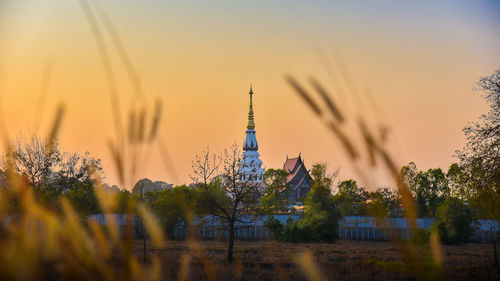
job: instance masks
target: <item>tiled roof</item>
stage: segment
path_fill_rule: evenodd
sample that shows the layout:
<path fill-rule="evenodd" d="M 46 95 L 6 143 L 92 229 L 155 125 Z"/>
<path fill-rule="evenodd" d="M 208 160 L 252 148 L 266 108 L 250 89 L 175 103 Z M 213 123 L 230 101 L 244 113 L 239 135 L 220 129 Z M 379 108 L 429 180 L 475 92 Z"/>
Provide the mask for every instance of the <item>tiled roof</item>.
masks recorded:
<path fill-rule="evenodd" d="M 294 169 L 296 165 L 300 158 L 300 155 L 299 157 L 293 158 L 288 158 L 285 163 L 283 169 L 290 173 L 293 172 Z"/>
<path fill-rule="evenodd" d="M 291 182 L 297 175 L 299 171 L 301 166 L 305 166 L 304 165 L 301 158 L 299 154 L 299 156 L 295 158 L 288 158 L 285 163 L 283 169 L 287 171 L 289 174 L 287 177 L 287 183 Z M 300 183 L 304 180 L 303 179 L 299 181 L 301 182 Z"/>

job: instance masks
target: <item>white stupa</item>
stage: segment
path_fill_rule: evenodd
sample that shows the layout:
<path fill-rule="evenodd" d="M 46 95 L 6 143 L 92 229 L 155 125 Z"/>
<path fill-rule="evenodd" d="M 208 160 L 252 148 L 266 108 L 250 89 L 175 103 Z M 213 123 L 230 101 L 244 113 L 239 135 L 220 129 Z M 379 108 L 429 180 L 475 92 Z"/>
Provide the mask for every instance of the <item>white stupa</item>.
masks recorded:
<path fill-rule="evenodd" d="M 262 182 L 264 173 L 265 171 L 262 167 L 263 162 L 259 158 L 260 154 L 258 152 L 258 145 L 256 137 L 253 108 L 252 97 L 253 94 L 252 87 L 250 87 L 250 100 L 246 137 L 243 146 L 243 153 L 242 157 L 241 168 L 242 180 L 256 182 Z"/>

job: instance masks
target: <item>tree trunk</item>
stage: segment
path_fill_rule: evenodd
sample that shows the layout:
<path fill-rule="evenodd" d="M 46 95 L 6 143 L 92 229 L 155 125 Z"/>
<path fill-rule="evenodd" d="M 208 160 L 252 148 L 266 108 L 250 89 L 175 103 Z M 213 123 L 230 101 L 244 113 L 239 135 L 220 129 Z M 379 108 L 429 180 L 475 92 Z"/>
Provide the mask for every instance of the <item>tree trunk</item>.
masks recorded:
<path fill-rule="evenodd" d="M 234 261 L 233 260 L 233 256 L 234 238 L 234 222 L 232 222 L 230 223 L 229 234 L 229 241 L 227 255 L 227 260 L 230 262 Z"/>

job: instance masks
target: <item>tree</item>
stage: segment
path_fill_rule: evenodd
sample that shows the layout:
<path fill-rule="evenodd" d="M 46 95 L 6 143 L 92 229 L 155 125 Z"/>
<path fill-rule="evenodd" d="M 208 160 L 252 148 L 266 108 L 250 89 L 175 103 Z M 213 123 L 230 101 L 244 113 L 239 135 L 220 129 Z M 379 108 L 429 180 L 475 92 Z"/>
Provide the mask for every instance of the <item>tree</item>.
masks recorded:
<path fill-rule="evenodd" d="M 426 171 L 421 171 L 417 170 L 416 166 L 412 161 L 408 165 L 401 168 L 401 175 L 410 188 L 412 194 L 415 199 L 417 210 L 417 215 L 420 217 L 434 217 L 438 207 L 449 195 L 448 181 L 445 174 L 440 168 L 434 169 L 429 169 Z"/>
<path fill-rule="evenodd" d="M 65 193 L 65 195 L 70 201 L 72 205 L 79 214 L 86 216 L 100 212 L 99 203 L 95 191 L 94 186 L 84 183 L 79 182 L 74 184 L 72 188 Z"/>
<path fill-rule="evenodd" d="M 472 197 L 471 191 L 473 190 L 469 184 L 467 180 L 467 175 L 465 171 L 463 166 L 462 166 L 457 163 L 454 163 L 449 166 L 448 171 L 446 175 L 450 191 L 450 196 L 458 198 L 465 202 L 469 201 Z"/>
<path fill-rule="evenodd" d="M 331 177 L 327 175 L 327 168 L 325 164 L 314 164 L 311 171 L 311 174 L 313 178 L 313 184 L 310 191 L 307 195 L 305 201 L 305 214 L 310 214 L 320 212 L 323 210 L 328 209 L 333 202 L 333 196 L 331 188 L 333 181 Z"/>
<path fill-rule="evenodd" d="M 480 117 L 479 121 L 473 122 L 466 126 L 463 130 L 467 140 L 466 146 L 456 154 L 460 161 L 460 165 L 463 169 L 466 178 L 465 181 L 470 190 L 470 203 L 474 210 L 474 214 L 476 218 L 485 218 L 500 221 L 500 70 L 496 70 L 491 76 L 481 77 L 475 87 L 476 90 L 480 91 L 487 102 L 490 108 L 488 112 Z M 494 264 L 496 268 L 500 270 L 496 245 L 498 241 L 492 239 L 492 243 L 494 250 Z"/>
<path fill-rule="evenodd" d="M 194 214 L 196 207 L 194 198 L 193 189 L 185 185 L 179 186 L 172 189 L 165 189 L 161 191 L 155 191 L 146 193 L 146 201 L 150 202 L 152 211 L 160 218 L 162 224 L 166 230 L 166 232 L 170 238 L 174 238 L 174 233 L 175 227 L 181 224 L 188 224 L 191 220 Z"/>
<path fill-rule="evenodd" d="M 208 214 L 213 216 L 217 221 L 225 226 L 228 232 L 228 240 L 227 261 L 233 261 L 233 255 L 235 228 L 236 223 L 244 224 L 249 222 L 250 218 L 258 204 L 262 193 L 262 187 L 260 183 L 251 181 L 250 177 L 245 176 L 242 171 L 240 151 L 235 144 L 230 149 L 226 149 L 223 155 L 218 157 L 215 155 L 210 154 L 209 150 L 204 151 L 201 156 L 197 156 L 192 165 L 194 174 L 192 178 L 196 185 L 199 211 L 203 214 Z M 219 166 L 222 166 L 222 173 L 218 174 Z"/>
<path fill-rule="evenodd" d="M 433 226 L 438 232 L 442 243 L 449 245 L 460 245 L 469 242 L 471 236 L 472 236 L 474 229 L 472 225 L 472 215 L 469 207 L 458 198 L 450 197 L 437 209 L 436 217 Z"/>
<path fill-rule="evenodd" d="M 10 171 L 6 174 L 15 174 L 21 178 L 27 180 L 27 185 L 33 188 L 36 199 L 40 202 L 53 209 L 60 209 L 60 202 L 56 199 L 63 195 L 69 198 L 73 205 L 85 215 L 94 212 L 98 210 L 96 203 L 94 186 L 103 179 L 102 172 L 101 161 L 90 156 L 88 152 L 82 155 L 75 153 L 69 153 L 61 151 L 57 143 L 49 144 L 47 140 L 41 139 L 34 134 L 27 137 L 19 137 L 11 149 L 7 156 L 7 165 L 6 169 Z"/>
<path fill-rule="evenodd" d="M 140 196 L 142 192 L 143 195 L 149 192 L 160 191 L 162 191 L 166 189 L 171 189 L 171 185 L 167 183 L 160 181 L 158 181 L 154 182 L 147 178 L 143 178 L 143 179 L 137 181 L 132 190 L 132 193 L 136 195 Z"/>
<path fill-rule="evenodd" d="M 47 141 L 39 139 L 34 133 L 27 138 L 18 138 L 15 143 L 10 156 L 13 160 L 14 167 L 17 173 L 25 176 L 30 182 L 30 184 L 34 191 L 35 195 L 40 195 L 43 186 L 46 186 L 51 179 L 53 174 L 53 170 L 61 160 L 61 155 L 57 143 L 49 147 Z"/>
<path fill-rule="evenodd" d="M 289 194 L 289 189 L 287 185 L 287 180 L 288 172 L 282 169 L 268 169 L 265 173 L 263 179 L 264 184 L 266 188 L 264 195 L 261 200 L 263 208 L 265 213 L 270 214 L 278 212 L 282 212 L 287 209 Z"/>
<path fill-rule="evenodd" d="M 267 220 L 265 221 L 264 222 L 264 226 L 268 228 L 271 232 L 272 233 L 274 238 L 276 239 L 280 239 L 283 231 L 283 226 L 279 220 L 272 216 L 268 216 Z"/>
<path fill-rule="evenodd" d="M 283 232 L 282 239 L 291 242 L 308 242 L 312 241 L 319 242 L 332 242 L 336 240 L 338 235 L 338 221 L 341 217 L 336 200 L 332 193 L 331 187 L 333 182 L 332 176 L 327 176 L 327 169 L 325 164 L 314 164 L 311 172 L 314 182 L 310 191 L 306 197 L 304 215 L 297 223 L 290 219 L 284 227 Z"/>
<path fill-rule="evenodd" d="M 82 155 L 74 153 L 61 152 L 61 157 L 59 162 L 54 167 L 54 180 L 47 185 L 58 194 L 60 194 L 72 189 L 73 187 L 82 185 L 93 186 L 95 185 L 96 181 L 101 181 L 103 177 L 102 172 L 101 160 L 91 157 L 89 153 L 87 152 Z"/>
<path fill-rule="evenodd" d="M 434 217 L 437 209 L 442 202 L 446 199 L 449 194 L 449 188 L 448 190 L 447 180 L 443 171 L 439 168 L 435 169 L 429 169 L 425 172 L 419 171 L 416 178 L 417 182 L 416 189 L 415 188 L 417 206 L 419 215 L 423 217 Z"/>
<path fill-rule="evenodd" d="M 370 215 L 380 218 L 389 216 L 392 217 L 403 217 L 403 210 L 400 205 L 402 205 L 400 195 L 398 192 L 387 187 L 382 187 L 384 188 L 379 188 L 375 191 L 368 194 L 369 201 L 366 205 L 367 213 Z"/>
<path fill-rule="evenodd" d="M 347 215 L 361 216 L 366 215 L 365 204 L 368 199 L 368 192 L 363 188 L 358 186 L 356 181 L 351 179 L 340 182 L 338 186 L 338 192 L 336 196 L 339 205 L 340 211 L 344 216 Z"/>

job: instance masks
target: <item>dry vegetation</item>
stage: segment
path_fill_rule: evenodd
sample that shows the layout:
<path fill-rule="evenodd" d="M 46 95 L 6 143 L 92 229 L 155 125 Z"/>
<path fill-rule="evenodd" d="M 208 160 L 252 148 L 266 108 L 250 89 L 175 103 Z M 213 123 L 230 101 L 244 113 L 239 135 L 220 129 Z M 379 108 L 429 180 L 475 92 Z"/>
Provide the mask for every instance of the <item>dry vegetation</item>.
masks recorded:
<path fill-rule="evenodd" d="M 82 222 L 68 201 L 62 201 L 62 210 L 56 213 L 37 202 L 32 189 L 13 169 L 11 161 L 6 162 L 6 181 L 9 187 L 0 191 L 0 280 L 256 280 L 414 280 L 415 276 L 424 280 L 442 279 L 455 280 L 499 280 L 500 276 L 491 265 L 490 245 L 468 245 L 459 247 L 441 246 L 436 236 L 431 237 L 431 244 L 421 245 L 409 241 L 404 243 L 360 242 L 340 242 L 333 244 L 289 244 L 274 242 L 239 242 L 235 244 L 235 259 L 233 263 L 226 262 L 226 242 L 166 241 L 157 221 L 146 206 L 139 204 L 137 208 L 129 207 L 127 213 L 138 212 L 151 239 L 145 264 L 141 263 L 142 243 L 120 240 L 115 221 L 111 219 L 105 230 L 95 223 Z M 175 177 L 175 171 L 169 157 L 166 145 L 158 128 L 161 112 L 161 103 L 157 102 L 152 114 L 146 116 L 147 109 L 152 103 L 145 98 L 139 80 L 115 29 L 101 7 L 81 0 L 81 7 L 86 16 L 95 39 L 106 75 L 117 137 L 108 142 L 120 183 L 126 186 L 141 172 L 137 164 L 148 158 L 152 144 L 157 144 L 168 171 Z M 338 139 L 352 161 L 353 166 L 359 170 L 358 162 L 369 160 L 373 167 L 379 165 L 391 174 L 404 203 L 407 218 L 413 221 L 416 216 L 414 204 L 407 186 L 399 176 L 399 167 L 387 152 L 385 126 L 369 127 L 364 119 L 345 115 L 318 82 L 312 80 L 311 85 L 320 95 L 324 104 L 319 106 L 293 77 L 288 77 L 287 81 L 317 116 Z M 103 39 L 106 30 L 130 77 L 134 90 L 141 102 L 132 106 L 127 127 L 121 111 L 109 54 L 109 48 Z M 60 107 L 56 113 L 46 145 L 49 150 L 56 141 L 65 107 Z M 104 214 L 111 214 L 115 208 L 114 198 L 97 187 L 97 196 Z M 364 146 L 357 146 L 352 137 L 346 134 L 346 122 L 358 125 Z M 7 151 L 11 144 L 4 124 L 0 132 Z M 355 92 L 346 71 L 342 71 L 348 90 Z M 17 203 L 15 212 L 4 210 L 7 202 Z M 366 178 L 366 174 L 361 172 L 360 177 Z M 101 185 L 96 178 L 96 187 Z"/>
<path fill-rule="evenodd" d="M 397 244 L 382 242 L 372 242 L 340 241 L 334 244 L 300 244 L 280 243 L 272 241 L 262 242 L 240 242 L 235 245 L 235 261 L 233 265 L 226 262 L 225 257 L 227 244 L 223 242 L 212 242 L 195 243 L 199 249 L 198 254 L 191 258 L 190 249 L 194 246 L 186 242 L 171 241 L 161 248 L 149 247 L 147 252 L 156 256 L 161 260 L 163 271 L 166 277 L 179 276 L 187 257 L 189 261 L 187 280 L 308 280 L 301 269 L 297 266 L 297 261 L 304 251 L 312 253 L 317 264 L 327 280 L 416 280 L 409 272 L 413 270 L 405 264 L 402 250 Z M 443 246 L 443 272 L 446 280 L 498 280 L 500 276 L 496 270 L 491 267 L 491 246 L 482 244 L 470 244 L 463 246 Z M 215 276 L 208 276 L 205 268 L 207 264 L 211 266 Z M 138 242 L 134 246 L 134 250 L 139 254 L 142 250 L 142 244 Z M 429 251 L 422 251 L 417 255 L 425 255 Z"/>

